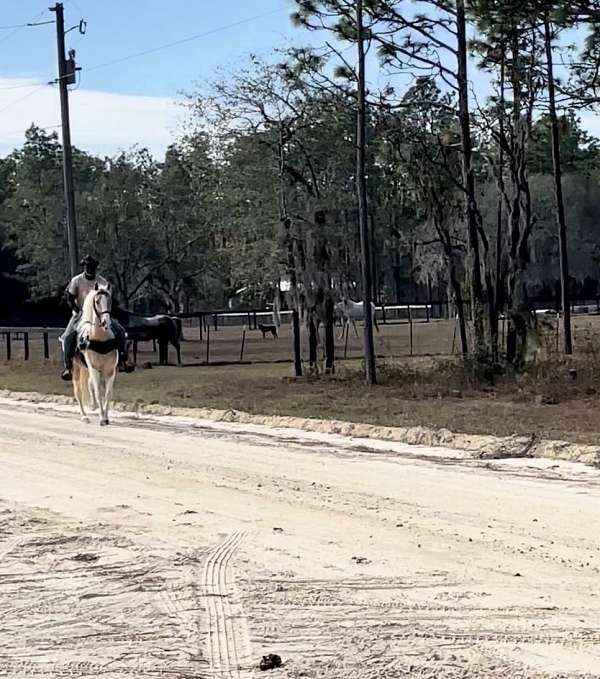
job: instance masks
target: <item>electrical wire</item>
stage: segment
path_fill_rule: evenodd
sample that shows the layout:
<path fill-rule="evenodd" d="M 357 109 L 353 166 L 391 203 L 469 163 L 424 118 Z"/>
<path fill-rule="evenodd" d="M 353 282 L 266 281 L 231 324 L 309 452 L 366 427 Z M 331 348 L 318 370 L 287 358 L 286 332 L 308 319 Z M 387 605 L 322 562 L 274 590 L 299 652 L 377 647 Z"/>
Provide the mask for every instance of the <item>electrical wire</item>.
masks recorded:
<path fill-rule="evenodd" d="M 28 93 L 22 97 L 18 98 L 19 99 L 14 100 L 4 107 L 0 109 L 0 114 L 1 114 L 13 107 L 15 105 L 19 103 L 32 96 L 49 85 L 45 83 L 31 92 Z"/>
<path fill-rule="evenodd" d="M 6 86 L 0 87 L 0 91 L 15 90 L 20 89 L 33 88 L 43 86 L 50 84 L 49 82 L 47 83 L 39 81 L 39 82 L 10 86 Z"/>
<path fill-rule="evenodd" d="M 2 132 L 2 136 L 13 136 L 19 134 L 25 134 L 31 125 L 24 129 L 13 130 L 6 132 Z M 44 131 L 49 130 L 58 129 L 62 127 L 62 124 L 58 123 L 53 125 L 36 125 L 34 126 Z"/>
<path fill-rule="evenodd" d="M 80 69 L 84 73 L 91 72 L 130 60 L 151 54 L 216 34 L 220 32 L 264 18 L 278 13 L 288 9 L 286 7 L 280 7 L 280 8 L 256 15 L 197 34 L 175 41 L 151 48 L 100 64 L 90 67 Z M 0 88 L 0 90 L 8 90 L 35 87 L 33 91 L 1 108 L 0 114 L 33 95 L 42 89 L 60 81 L 60 77 L 49 82 L 26 85 L 17 85 Z M 16 31 L 28 25 L 23 23 Z M 43 15 L 43 11 L 36 19 Z M 66 75 L 62 77 L 70 77 Z"/>
<path fill-rule="evenodd" d="M 30 20 L 32 21 L 22 24 L 16 25 L 12 28 L 6 27 L 1 27 L 0 30 L 9 30 L 10 32 L 0 39 L 0 45 L 6 42 L 16 35 L 22 30 L 33 25 L 45 14 L 46 10 L 43 10 L 37 15 Z"/>
<path fill-rule="evenodd" d="M 288 9 L 286 6 L 281 8 L 250 17 L 197 34 L 172 42 L 138 52 L 97 65 L 83 69 L 84 72 L 90 72 L 104 68 L 130 60 L 151 54 L 212 35 L 220 32 L 226 30 L 270 16 Z"/>
<path fill-rule="evenodd" d="M 100 64 L 90 67 L 82 67 L 81 71 L 85 73 L 90 72 L 104 68 L 136 58 L 151 54 L 212 35 L 278 13 L 287 9 L 287 6 L 264 13 L 256 15 L 225 25 L 210 30 L 205 32 L 151 48 Z M 60 77 L 50 80 L 45 83 L 35 83 L 27 85 L 20 85 L 0 87 L 0 91 L 30 88 L 28 87 L 44 86 L 59 82 Z M 71 77 L 67 75 L 62 77 Z"/>

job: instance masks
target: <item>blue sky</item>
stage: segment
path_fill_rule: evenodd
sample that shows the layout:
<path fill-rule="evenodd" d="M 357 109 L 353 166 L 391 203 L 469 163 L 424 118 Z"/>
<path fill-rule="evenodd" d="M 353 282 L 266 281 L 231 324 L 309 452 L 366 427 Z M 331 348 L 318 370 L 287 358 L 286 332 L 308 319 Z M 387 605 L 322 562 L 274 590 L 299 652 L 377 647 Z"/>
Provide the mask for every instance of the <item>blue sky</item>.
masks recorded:
<path fill-rule="evenodd" d="M 80 88 L 71 95 L 74 144 L 95 152 L 110 153 L 137 142 L 147 145 L 158 155 L 176 129 L 181 112 L 174 103 L 181 91 L 193 89 L 193 83 L 211 76 L 218 67 L 236 66 L 249 52 L 266 54 L 274 47 L 310 41 L 312 37 L 305 31 L 292 27 L 289 17 L 294 5 L 290 0 L 110 0 L 64 0 L 66 26 L 75 25 L 82 16 L 88 23 L 85 37 L 74 31 L 67 36 L 67 46 L 77 49 L 77 62 L 83 67 Z M 5 153 L 18 143 L 24 129 L 33 121 L 45 127 L 60 123 L 56 88 L 27 89 L 27 85 L 51 79 L 56 76 L 56 43 L 54 27 L 49 25 L 16 31 L 0 30 L 0 153 Z M 5 0 L 0 26 L 52 19 L 47 0 Z M 213 33 L 174 47 L 112 65 L 105 64 L 137 52 L 212 31 Z M 225 27 L 247 19 L 253 19 L 238 26 Z"/>
<path fill-rule="evenodd" d="M 274 48 L 291 44 L 321 43 L 322 37 L 294 27 L 289 17 L 295 3 L 289 0 L 64 0 L 66 27 L 77 24 L 82 17 L 88 22 L 86 36 L 74 31 L 67 36 L 67 46 L 76 48 L 78 62 L 83 68 L 80 85 L 71 95 L 72 143 L 90 152 L 111 155 L 136 143 L 147 147 L 159 157 L 177 134 L 185 114 L 176 102 L 181 92 L 193 90 L 194 84 L 212 76 L 217 68 L 236 68 L 250 51 L 268 57 Z M 37 83 L 46 82 L 56 76 L 56 42 L 54 25 L 48 25 L 18 30 L 0 30 L 0 156 L 22 143 L 24 131 L 32 122 L 53 129 L 60 121 L 57 87 L 36 87 Z M 4 0 L 0 26 L 53 19 L 48 0 Z M 207 34 L 179 45 L 118 63 L 110 63 L 137 53 L 200 34 Z M 596 114 L 583 114 L 584 124 L 593 133 L 600 135 L 600 122 Z M 485 91 L 485 75 L 476 73 L 474 68 L 471 73 L 478 90 Z M 379 73 L 373 58 L 370 75 L 380 86 L 386 78 Z"/>

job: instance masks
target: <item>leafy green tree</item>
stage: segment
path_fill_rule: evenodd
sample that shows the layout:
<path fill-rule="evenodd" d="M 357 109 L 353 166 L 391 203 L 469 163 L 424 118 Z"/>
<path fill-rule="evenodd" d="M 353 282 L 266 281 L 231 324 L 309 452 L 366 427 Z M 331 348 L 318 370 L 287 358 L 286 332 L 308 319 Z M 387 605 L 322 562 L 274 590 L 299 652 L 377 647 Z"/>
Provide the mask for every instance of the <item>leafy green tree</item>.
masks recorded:
<path fill-rule="evenodd" d="M 56 133 L 49 134 L 33 126 L 26 133 L 25 143 L 22 148 L 12 153 L 10 157 L 13 190 L 6 197 L 1 207 L 1 217 L 7 235 L 14 243 L 16 255 L 20 263 L 19 270 L 27 282 L 32 295 L 37 297 L 55 294 L 66 284 L 68 268 L 66 253 L 66 235 L 63 218 L 62 202 L 58 199 L 62 190 L 61 150 Z"/>
<path fill-rule="evenodd" d="M 600 143 L 583 128 L 580 120 L 573 111 L 565 113 L 559 120 L 560 130 L 560 150 L 562 169 L 565 174 L 576 174 L 589 175 L 596 174 L 600 166 Z M 531 174 L 552 174 L 553 170 L 552 158 L 548 151 L 548 140 L 550 136 L 551 122 L 548 115 L 544 114 L 533 122 L 529 147 L 529 166 Z"/>

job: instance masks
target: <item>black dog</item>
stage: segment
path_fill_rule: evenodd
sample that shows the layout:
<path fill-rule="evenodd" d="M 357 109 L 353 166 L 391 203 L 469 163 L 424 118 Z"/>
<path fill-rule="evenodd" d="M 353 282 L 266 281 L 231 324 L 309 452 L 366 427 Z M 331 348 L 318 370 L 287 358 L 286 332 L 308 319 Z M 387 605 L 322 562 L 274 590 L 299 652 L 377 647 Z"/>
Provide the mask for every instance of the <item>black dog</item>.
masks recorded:
<path fill-rule="evenodd" d="M 258 324 L 258 328 L 262 333 L 263 339 L 265 339 L 267 333 L 271 333 L 274 338 L 278 337 L 277 329 L 275 325 L 270 325 Z"/>

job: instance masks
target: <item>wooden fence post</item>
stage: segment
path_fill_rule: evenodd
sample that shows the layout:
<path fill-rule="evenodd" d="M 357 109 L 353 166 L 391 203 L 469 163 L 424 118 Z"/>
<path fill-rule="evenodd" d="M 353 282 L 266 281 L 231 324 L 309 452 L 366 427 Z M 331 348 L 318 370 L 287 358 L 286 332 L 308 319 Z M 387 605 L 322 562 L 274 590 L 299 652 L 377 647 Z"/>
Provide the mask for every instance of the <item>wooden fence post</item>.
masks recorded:
<path fill-rule="evenodd" d="M 24 355 L 24 359 L 25 361 L 29 360 L 29 335 L 28 331 L 23 333 Z"/>
<path fill-rule="evenodd" d="M 344 353 L 344 357 L 346 360 L 347 356 L 348 341 L 349 335 L 349 324 L 347 324 L 345 328 L 345 336 Z"/>
<path fill-rule="evenodd" d="M 48 332 L 43 332 L 43 341 L 44 355 L 44 359 L 48 359 L 50 358 L 49 345 L 49 339 Z"/>
<path fill-rule="evenodd" d="M 410 304 L 408 304 L 408 308 L 409 334 L 409 340 L 410 352 L 410 356 L 413 356 L 413 324 L 411 311 L 410 306 Z"/>
<path fill-rule="evenodd" d="M 245 346 L 246 331 L 245 327 L 243 330 L 241 347 L 240 354 L 240 362 L 243 361 L 244 350 Z"/>
<path fill-rule="evenodd" d="M 5 333 L 6 347 L 6 360 L 9 361 L 11 360 L 11 353 L 12 355 L 11 346 L 11 335 L 10 331 Z"/>
<path fill-rule="evenodd" d="M 206 334 L 207 332 L 206 339 L 206 364 L 208 365 L 210 361 L 210 325 L 207 325 Z"/>

